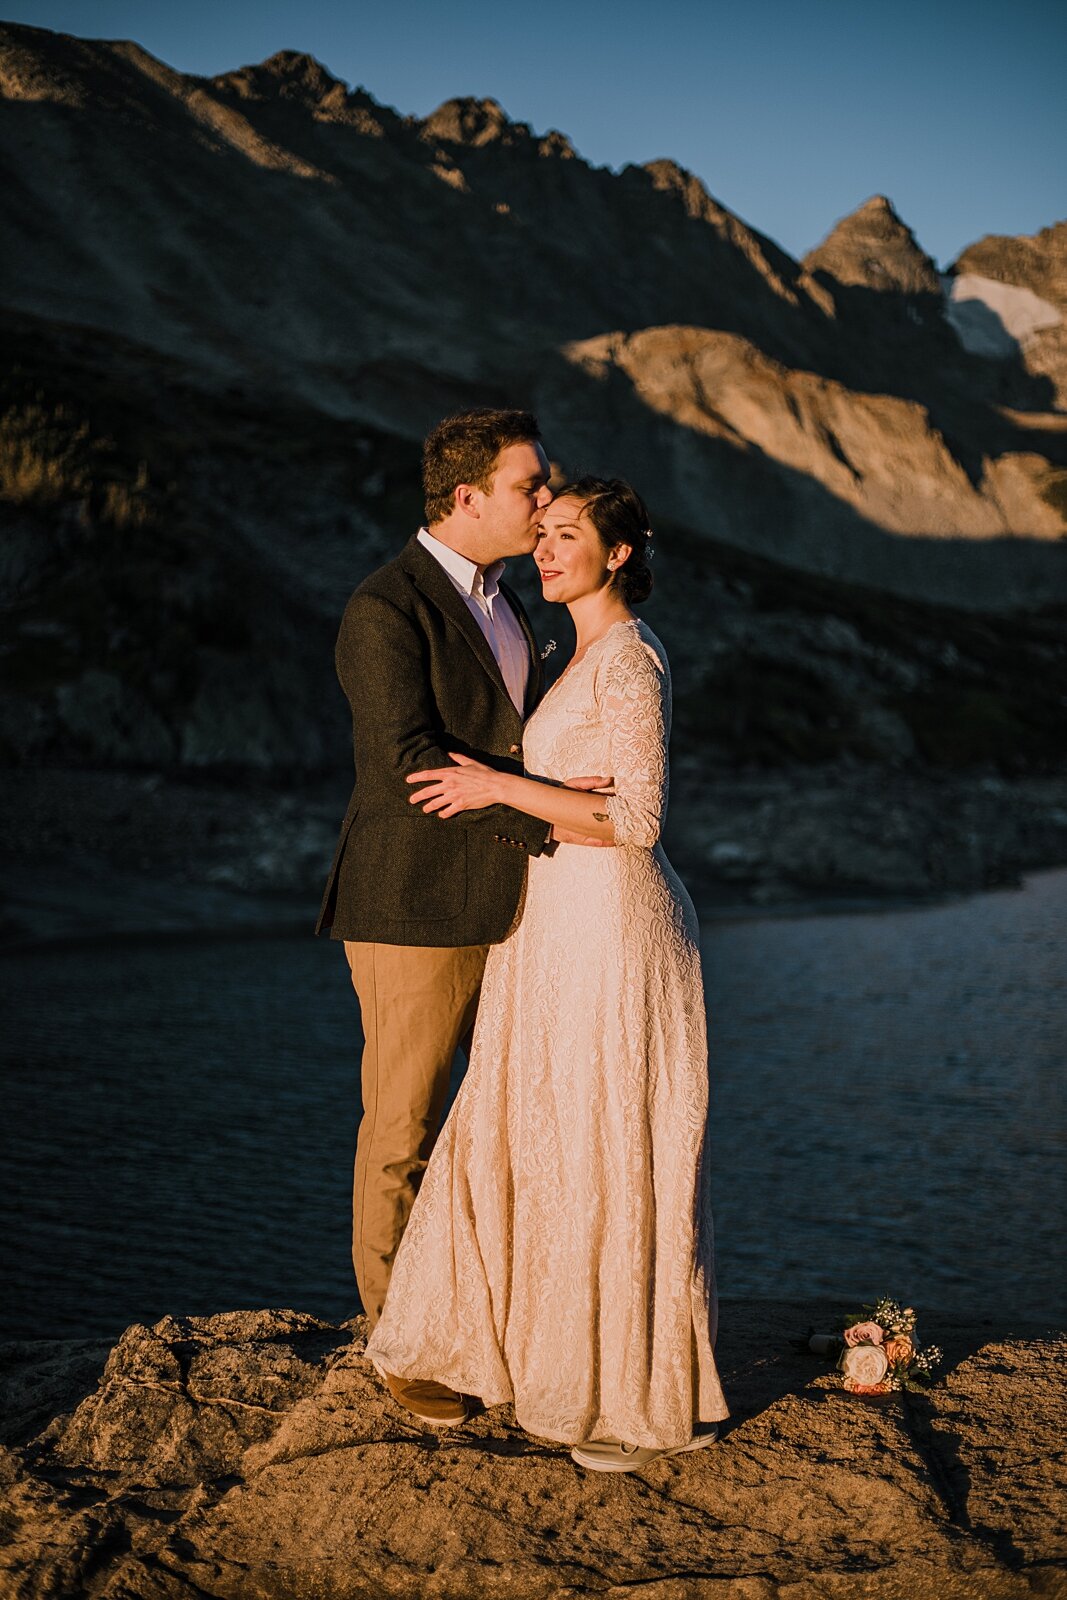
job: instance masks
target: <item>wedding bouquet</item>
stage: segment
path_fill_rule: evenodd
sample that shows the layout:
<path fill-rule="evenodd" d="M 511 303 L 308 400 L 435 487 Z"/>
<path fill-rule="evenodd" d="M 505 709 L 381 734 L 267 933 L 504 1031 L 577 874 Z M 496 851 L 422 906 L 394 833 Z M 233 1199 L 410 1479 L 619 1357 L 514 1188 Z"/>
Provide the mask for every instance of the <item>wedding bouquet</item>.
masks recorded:
<path fill-rule="evenodd" d="M 843 1373 L 843 1387 L 852 1393 L 873 1394 L 921 1387 L 932 1380 L 933 1369 L 942 1358 L 942 1351 L 935 1345 L 921 1347 L 916 1334 L 916 1313 L 912 1307 L 903 1308 L 893 1299 L 884 1297 L 846 1319 L 842 1335 L 809 1335 L 806 1346 L 817 1354 L 837 1355 L 837 1367 Z"/>

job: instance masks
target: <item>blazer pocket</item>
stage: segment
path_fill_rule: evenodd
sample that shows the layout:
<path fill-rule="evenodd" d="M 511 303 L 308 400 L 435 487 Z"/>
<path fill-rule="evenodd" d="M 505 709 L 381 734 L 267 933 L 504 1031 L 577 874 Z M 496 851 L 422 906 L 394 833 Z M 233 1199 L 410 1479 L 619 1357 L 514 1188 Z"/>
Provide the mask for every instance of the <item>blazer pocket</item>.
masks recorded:
<path fill-rule="evenodd" d="M 467 829 L 444 820 L 405 816 L 374 821 L 350 840 L 349 851 L 358 864 L 359 898 L 368 911 L 395 921 L 445 920 L 462 913 L 467 903 Z"/>

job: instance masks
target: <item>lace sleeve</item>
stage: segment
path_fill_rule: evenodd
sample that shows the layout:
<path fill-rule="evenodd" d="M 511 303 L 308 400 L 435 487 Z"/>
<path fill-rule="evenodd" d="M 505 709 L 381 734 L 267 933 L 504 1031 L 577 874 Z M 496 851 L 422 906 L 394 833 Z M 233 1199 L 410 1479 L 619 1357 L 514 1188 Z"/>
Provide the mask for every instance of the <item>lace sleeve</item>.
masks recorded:
<path fill-rule="evenodd" d="M 616 845 L 651 849 L 657 844 L 666 811 L 668 783 L 667 756 L 671 710 L 670 676 L 666 661 L 642 640 L 631 636 L 604 664 L 600 677 L 598 705 L 607 730 L 615 794 L 606 798 L 607 813 L 614 826 Z"/>

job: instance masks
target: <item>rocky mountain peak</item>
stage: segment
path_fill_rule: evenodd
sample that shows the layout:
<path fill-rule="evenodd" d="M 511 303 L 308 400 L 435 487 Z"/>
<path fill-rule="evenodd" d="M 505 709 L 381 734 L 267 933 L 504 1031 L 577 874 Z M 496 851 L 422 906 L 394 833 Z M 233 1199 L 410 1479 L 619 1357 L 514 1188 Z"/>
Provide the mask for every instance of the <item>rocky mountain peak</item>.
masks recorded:
<path fill-rule="evenodd" d="M 496 100 L 459 97 L 445 102 L 425 120 L 416 123 L 421 138 L 428 142 L 442 141 L 474 148 L 496 145 L 504 148 L 522 145 L 534 149 L 539 156 L 574 160 L 578 154 L 568 137 L 558 130 L 552 129 L 539 138 L 528 123 L 512 121 Z"/>
<path fill-rule="evenodd" d="M 345 97 L 347 87 L 311 55 L 291 50 L 282 50 L 258 65 L 251 65 L 216 77 L 211 80 L 215 87 L 237 93 L 242 98 L 261 100 L 281 98 L 316 107 L 325 101 Z"/>
<path fill-rule="evenodd" d="M 726 211 L 710 194 L 700 178 L 671 159 L 658 159 L 643 164 L 641 170 L 649 174 L 657 190 L 677 193 L 691 216 L 714 222 L 720 221 L 726 217 Z"/>
<path fill-rule="evenodd" d="M 977 275 L 1002 283 L 1021 286 L 1061 307 L 1067 306 L 1067 220 L 1062 220 L 1031 235 L 1012 236 L 987 235 L 966 247 L 947 271 L 952 276 Z"/>
<path fill-rule="evenodd" d="M 0 23 L 0 98 L 12 101 L 48 101 L 80 106 L 86 102 L 85 67 L 90 57 L 90 48 L 81 41 L 65 34 L 54 34 L 42 29 L 6 21 Z"/>
<path fill-rule="evenodd" d="M 643 163 L 643 170 L 649 173 L 654 179 L 658 188 L 665 189 L 674 189 L 684 192 L 693 184 L 706 193 L 702 181 L 691 172 L 672 159 L 662 158 Z"/>
<path fill-rule="evenodd" d="M 490 98 L 458 97 L 446 101 L 421 123 L 423 137 L 476 147 L 497 143 L 511 144 L 533 137 L 529 124 L 512 122 L 498 102 Z"/>
<path fill-rule="evenodd" d="M 920 247 L 914 236 L 885 195 L 876 194 L 840 220 L 822 242 L 803 258 L 803 264 L 812 275 L 822 271 L 842 283 L 882 291 L 893 291 L 911 294 L 941 292 L 937 265 Z"/>
<path fill-rule="evenodd" d="M 538 143 L 538 153 L 543 156 L 553 156 L 563 159 L 576 159 L 578 154 L 568 137 L 558 129 L 551 129 Z"/>
<path fill-rule="evenodd" d="M 872 217 L 882 217 L 902 228 L 905 226 L 888 196 L 881 194 L 877 194 L 872 196 L 851 214 L 855 217 L 866 215 Z"/>

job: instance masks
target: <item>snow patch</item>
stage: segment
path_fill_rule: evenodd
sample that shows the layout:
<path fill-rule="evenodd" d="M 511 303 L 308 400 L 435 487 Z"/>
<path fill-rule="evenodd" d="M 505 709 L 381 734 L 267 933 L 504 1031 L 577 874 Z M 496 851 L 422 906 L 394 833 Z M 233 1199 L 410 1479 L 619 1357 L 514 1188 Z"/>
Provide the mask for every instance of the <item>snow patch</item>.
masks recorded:
<path fill-rule="evenodd" d="M 945 298 L 945 315 L 964 348 L 972 353 L 993 357 L 1014 356 L 1038 331 L 1061 322 L 1061 313 L 1056 307 L 1027 288 L 974 274 L 963 274 L 957 277 L 941 274 L 941 283 Z"/>

